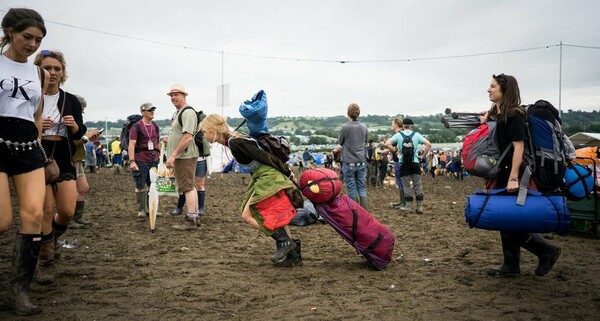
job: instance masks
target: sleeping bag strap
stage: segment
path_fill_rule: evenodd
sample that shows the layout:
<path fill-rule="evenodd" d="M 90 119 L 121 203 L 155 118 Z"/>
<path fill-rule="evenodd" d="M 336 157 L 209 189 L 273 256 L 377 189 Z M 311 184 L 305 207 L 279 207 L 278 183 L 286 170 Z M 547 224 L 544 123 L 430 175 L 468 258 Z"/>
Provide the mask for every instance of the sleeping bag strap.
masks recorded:
<path fill-rule="evenodd" d="M 485 199 L 482 204 L 479 212 L 476 217 L 476 219 L 473 225 L 473 226 L 477 226 L 479 220 L 486 206 L 488 201 L 489 201 L 491 195 L 489 194 L 487 194 Z"/>
<path fill-rule="evenodd" d="M 380 233 L 378 233 L 378 236 L 376 240 L 372 242 L 370 246 L 361 254 L 366 255 L 367 255 L 375 249 L 383 239 L 383 235 Z"/>
<path fill-rule="evenodd" d="M 358 221 L 358 213 L 357 211 L 353 209 L 352 211 L 353 215 L 352 230 L 352 242 L 355 243 L 356 243 L 356 239 L 358 226 L 357 227 Z"/>

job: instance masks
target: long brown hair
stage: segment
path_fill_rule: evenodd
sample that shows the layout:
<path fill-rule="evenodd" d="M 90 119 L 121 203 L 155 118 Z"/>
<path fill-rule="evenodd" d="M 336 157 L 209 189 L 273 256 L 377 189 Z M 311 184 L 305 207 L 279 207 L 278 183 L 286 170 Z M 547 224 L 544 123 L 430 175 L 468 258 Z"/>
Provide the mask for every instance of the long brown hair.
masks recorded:
<path fill-rule="evenodd" d="M 5 35 L 0 40 L 0 51 L 3 51 L 4 47 L 12 41 L 8 33 L 9 30 L 19 33 L 30 27 L 35 27 L 40 29 L 44 37 L 46 36 L 46 29 L 44 21 L 40 14 L 34 10 L 26 8 L 10 8 L 2 20 L 1 26 Z"/>
<path fill-rule="evenodd" d="M 521 105 L 521 100 L 519 87 L 516 78 L 510 75 L 501 74 L 491 76 L 498 84 L 503 95 L 502 101 L 498 107 L 494 102 L 488 115 L 499 122 L 506 122 L 507 118 L 515 115 L 515 113 L 519 113 L 524 116 L 525 112 Z"/>

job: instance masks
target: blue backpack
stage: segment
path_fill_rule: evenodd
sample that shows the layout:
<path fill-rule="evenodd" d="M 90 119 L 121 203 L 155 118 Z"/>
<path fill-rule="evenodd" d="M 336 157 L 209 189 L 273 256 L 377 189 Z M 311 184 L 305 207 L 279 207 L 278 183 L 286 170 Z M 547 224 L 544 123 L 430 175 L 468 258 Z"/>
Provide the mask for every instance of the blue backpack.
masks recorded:
<path fill-rule="evenodd" d="M 534 182 L 538 191 L 547 194 L 561 194 L 564 187 L 564 175 L 567 161 L 569 161 L 568 151 L 572 145 L 567 137 L 563 132 L 561 126 L 561 121 L 558 110 L 549 102 L 543 100 L 539 100 L 534 103 L 535 104 L 524 106 L 527 113 L 526 120 L 526 124 L 528 132 L 528 138 L 525 142 L 525 146 L 524 157 L 526 166 L 521 179 L 518 204 L 524 204 L 526 195 L 526 191 L 531 178 Z"/>

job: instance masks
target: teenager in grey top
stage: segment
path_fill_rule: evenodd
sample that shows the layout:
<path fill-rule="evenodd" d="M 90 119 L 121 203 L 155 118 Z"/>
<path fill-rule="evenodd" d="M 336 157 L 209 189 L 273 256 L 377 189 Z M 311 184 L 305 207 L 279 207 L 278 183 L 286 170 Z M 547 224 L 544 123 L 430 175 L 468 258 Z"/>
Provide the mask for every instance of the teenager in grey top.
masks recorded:
<path fill-rule="evenodd" d="M 368 130 L 366 126 L 357 120 L 360 113 L 360 108 L 356 103 L 352 103 L 348 106 L 347 113 L 349 120 L 340 130 L 338 143 L 342 147 L 338 147 L 334 150 L 338 152 L 341 148 L 342 171 L 348 192 L 348 196 L 353 199 L 359 201 L 362 207 L 367 209 L 367 196 L 365 179 L 366 164 L 367 158 L 366 153 Z"/>

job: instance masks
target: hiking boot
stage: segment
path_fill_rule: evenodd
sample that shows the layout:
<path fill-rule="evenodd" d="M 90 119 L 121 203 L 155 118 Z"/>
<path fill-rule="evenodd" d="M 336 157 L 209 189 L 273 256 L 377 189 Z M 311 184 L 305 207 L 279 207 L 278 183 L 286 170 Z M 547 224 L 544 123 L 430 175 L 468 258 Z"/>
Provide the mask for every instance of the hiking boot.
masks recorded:
<path fill-rule="evenodd" d="M 272 233 L 271 237 L 276 240 L 276 252 L 272 255 L 271 260 L 274 263 L 283 259 L 293 250 L 297 247 L 296 242 L 290 238 L 284 228 L 279 228 L 273 233 Z"/>
<path fill-rule="evenodd" d="M 178 225 L 175 225 L 172 227 L 180 231 L 193 230 L 197 229 L 197 226 L 196 215 L 192 216 L 187 214 L 182 223 Z"/>
<path fill-rule="evenodd" d="M 182 213 L 182 208 L 175 208 L 170 214 L 173 216 L 181 215 Z"/>
<path fill-rule="evenodd" d="M 274 254 L 272 255 L 271 260 L 274 263 L 283 259 L 292 251 L 297 247 L 297 244 L 291 239 L 288 240 L 283 242 L 277 242 L 276 245 L 276 250 Z"/>
<path fill-rule="evenodd" d="M 297 239 L 292 240 L 296 243 L 296 247 L 293 251 L 288 254 L 287 254 L 285 258 L 279 261 L 275 262 L 275 267 L 282 267 L 301 266 L 303 265 L 301 253 L 301 241 Z"/>

